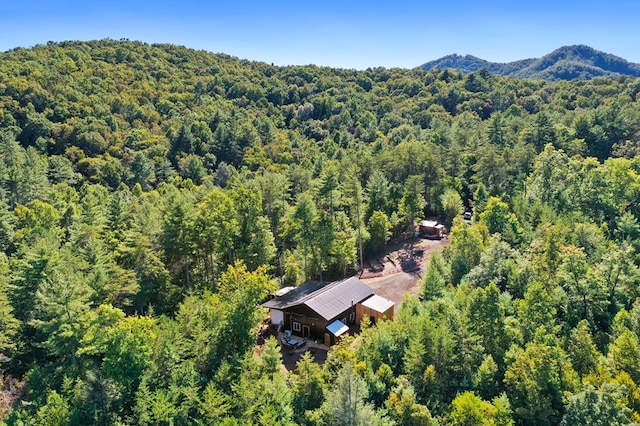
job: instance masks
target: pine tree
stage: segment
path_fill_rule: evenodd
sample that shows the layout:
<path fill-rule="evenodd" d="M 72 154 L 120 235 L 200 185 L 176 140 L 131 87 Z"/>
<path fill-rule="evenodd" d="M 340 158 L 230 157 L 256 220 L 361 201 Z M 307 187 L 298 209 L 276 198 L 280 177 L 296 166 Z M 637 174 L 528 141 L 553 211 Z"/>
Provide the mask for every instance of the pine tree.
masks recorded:
<path fill-rule="evenodd" d="M 91 289 L 86 282 L 86 278 L 77 271 L 70 259 L 65 259 L 39 286 L 35 296 L 36 315 L 31 323 L 38 332 L 39 345 L 43 347 L 49 355 L 61 360 L 70 359 L 73 364 L 77 363 L 77 352 L 83 333 L 84 314 L 90 309 L 89 301 L 91 296 Z"/>
<path fill-rule="evenodd" d="M 6 357 L 10 357 L 16 348 L 15 340 L 19 329 L 19 321 L 13 316 L 13 308 L 10 303 L 8 298 L 9 288 L 9 263 L 5 254 L 0 252 L 0 358 Z"/>

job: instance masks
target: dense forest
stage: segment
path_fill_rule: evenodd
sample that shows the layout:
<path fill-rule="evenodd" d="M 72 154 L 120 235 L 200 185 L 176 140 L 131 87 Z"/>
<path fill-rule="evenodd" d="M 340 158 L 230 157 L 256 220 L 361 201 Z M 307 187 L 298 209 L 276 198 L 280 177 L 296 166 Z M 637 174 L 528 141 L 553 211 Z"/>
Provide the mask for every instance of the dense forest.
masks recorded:
<path fill-rule="evenodd" d="M 495 76 L 483 69 L 466 75 L 454 70 L 371 69 L 360 71 L 303 66 L 280 67 L 169 45 L 105 40 L 55 43 L 0 53 L 0 421 L 10 425 L 214 424 L 397 425 L 616 425 L 640 423 L 640 144 L 640 80 L 626 77 L 553 82 Z M 394 321 L 383 321 L 334 347 L 322 366 L 307 355 L 288 373 L 274 339 L 256 350 L 257 327 L 266 314 L 258 304 L 277 288 L 312 280 L 333 280 L 357 273 L 361 237 L 365 257 L 380 252 L 390 239 L 403 238 L 422 217 L 438 217 L 450 227 L 450 245 L 430 259 L 419 298 L 407 297 Z M 459 218 L 464 209 L 474 211 L 470 226 Z"/>

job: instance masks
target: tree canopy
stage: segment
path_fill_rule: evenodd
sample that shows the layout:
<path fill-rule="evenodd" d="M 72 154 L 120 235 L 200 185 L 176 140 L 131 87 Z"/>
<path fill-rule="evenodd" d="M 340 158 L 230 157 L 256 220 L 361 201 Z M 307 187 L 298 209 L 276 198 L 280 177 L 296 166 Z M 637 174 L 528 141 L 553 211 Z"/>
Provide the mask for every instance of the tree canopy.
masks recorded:
<path fill-rule="evenodd" d="M 17 424 L 569 424 L 608 421 L 615 425 L 640 423 L 640 221 L 640 82 L 626 77 L 550 82 L 445 70 L 370 69 L 361 71 L 305 66 L 280 67 L 166 44 L 105 40 L 52 43 L 0 54 L 0 423 Z M 390 239 L 405 239 L 418 219 L 439 217 L 450 229 L 448 247 L 431 257 L 418 298 L 407 296 L 394 322 L 383 321 L 333 348 L 324 366 L 305 356 L 294 371 L 284 369 L 277 345 L 271 340 L 256 350 L 257 325 L 266 316 L 258 304 L 278 287 L 345 278 L 359 271 L 361 258 L 380 254 Z M 473 211 L 469 224 L 461 218 L 462 211 Z"/>

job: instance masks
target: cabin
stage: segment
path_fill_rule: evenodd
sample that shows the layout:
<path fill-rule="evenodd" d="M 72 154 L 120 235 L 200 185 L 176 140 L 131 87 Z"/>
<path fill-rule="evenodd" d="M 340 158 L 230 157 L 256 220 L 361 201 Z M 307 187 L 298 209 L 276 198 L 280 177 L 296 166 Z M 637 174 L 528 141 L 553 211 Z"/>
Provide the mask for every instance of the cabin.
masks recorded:
<path fill-rule="evenodd" d="M 419 223 L 418 228 L 418 235 L 429 238 L 442 238 L 444 234 L 445 229 L 444 225 L 437 222 L 437 221 L 428 220 L 424 220 Z"/>
<path fill-rule="evenodd" d="M 343 334 L 349 331 L 349 326 L 358 324 L 364 315 L 374 316 L 377 321 L 385 315 L 374 310 L 382 306 L 377 305 L 365 309 L 361 305 L 375 295 L 372 289 L 354 276 L 348 279 L 327 283 L 312 281 L 308 282 L 298 287 L 283 289 L 272 299 L 261 305 L 269 310 L 272 324 L 278 324 L 283 328 L 292 331 L 295 335 L 320 341 L 328 345 L 335 344 Z M 357 316 L 360 311 L 362 316 Z M 388 307 L 386 313 L 388 315 Z"/>

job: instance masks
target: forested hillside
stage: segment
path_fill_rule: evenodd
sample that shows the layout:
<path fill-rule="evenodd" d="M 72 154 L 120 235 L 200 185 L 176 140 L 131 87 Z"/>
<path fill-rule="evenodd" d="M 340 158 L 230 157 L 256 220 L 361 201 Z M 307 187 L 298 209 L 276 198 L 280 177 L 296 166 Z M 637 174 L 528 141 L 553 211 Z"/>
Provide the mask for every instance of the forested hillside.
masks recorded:
<path fill-rule="evenodd" d="M 0 421 L 11 425 L 118 424 L 272 424 L 525 425 L 632 424 L 640 421 L 640 207 L 640 80 L 626 77 L 555 83 L 449 70 L 374 69 L 358 71 L 314 67 L 278 67 L 174 46 L 105 40 L 57 43 L 0 53 Z M 366 256 L 377 254 L 391 238 L 402 238 L 422 217 L 438 217 L 450 226 L 450 246 L 430 260 L 420 298 L 407 298 L 395 320 L 377 324 L 334 348 L 323 366 L 306 356 L 292 373 L 284 370 L 275 340 L 254 351 L 258 323 L 266 316 L 258 304 L 277 288 L 310 280 L 332 280 L 357 273 L 360 235 Z M 471 226 L 458 217 L 466 208 L 474 211 Z"/>
<path fill-rule="evenodd" d="M 640 64 L 631 63 L 622 58 L 596 50 L 590 47 L 582 45 L 561 47 L 540 58 L 519 60 L 507 63 L 494 63 L 469 55 L 451 55 L 423 64 L 421 68 L 427 70 L 436 69 L 453 68 L 466 73 L 477 71 L 484 68 L 490 72 L 498 75 L 540 79 L 550 81 L 581 79 L 592 79 L 598 77 L 618 77 L 622 76 L 635 77 L 640 77 Z"/>

